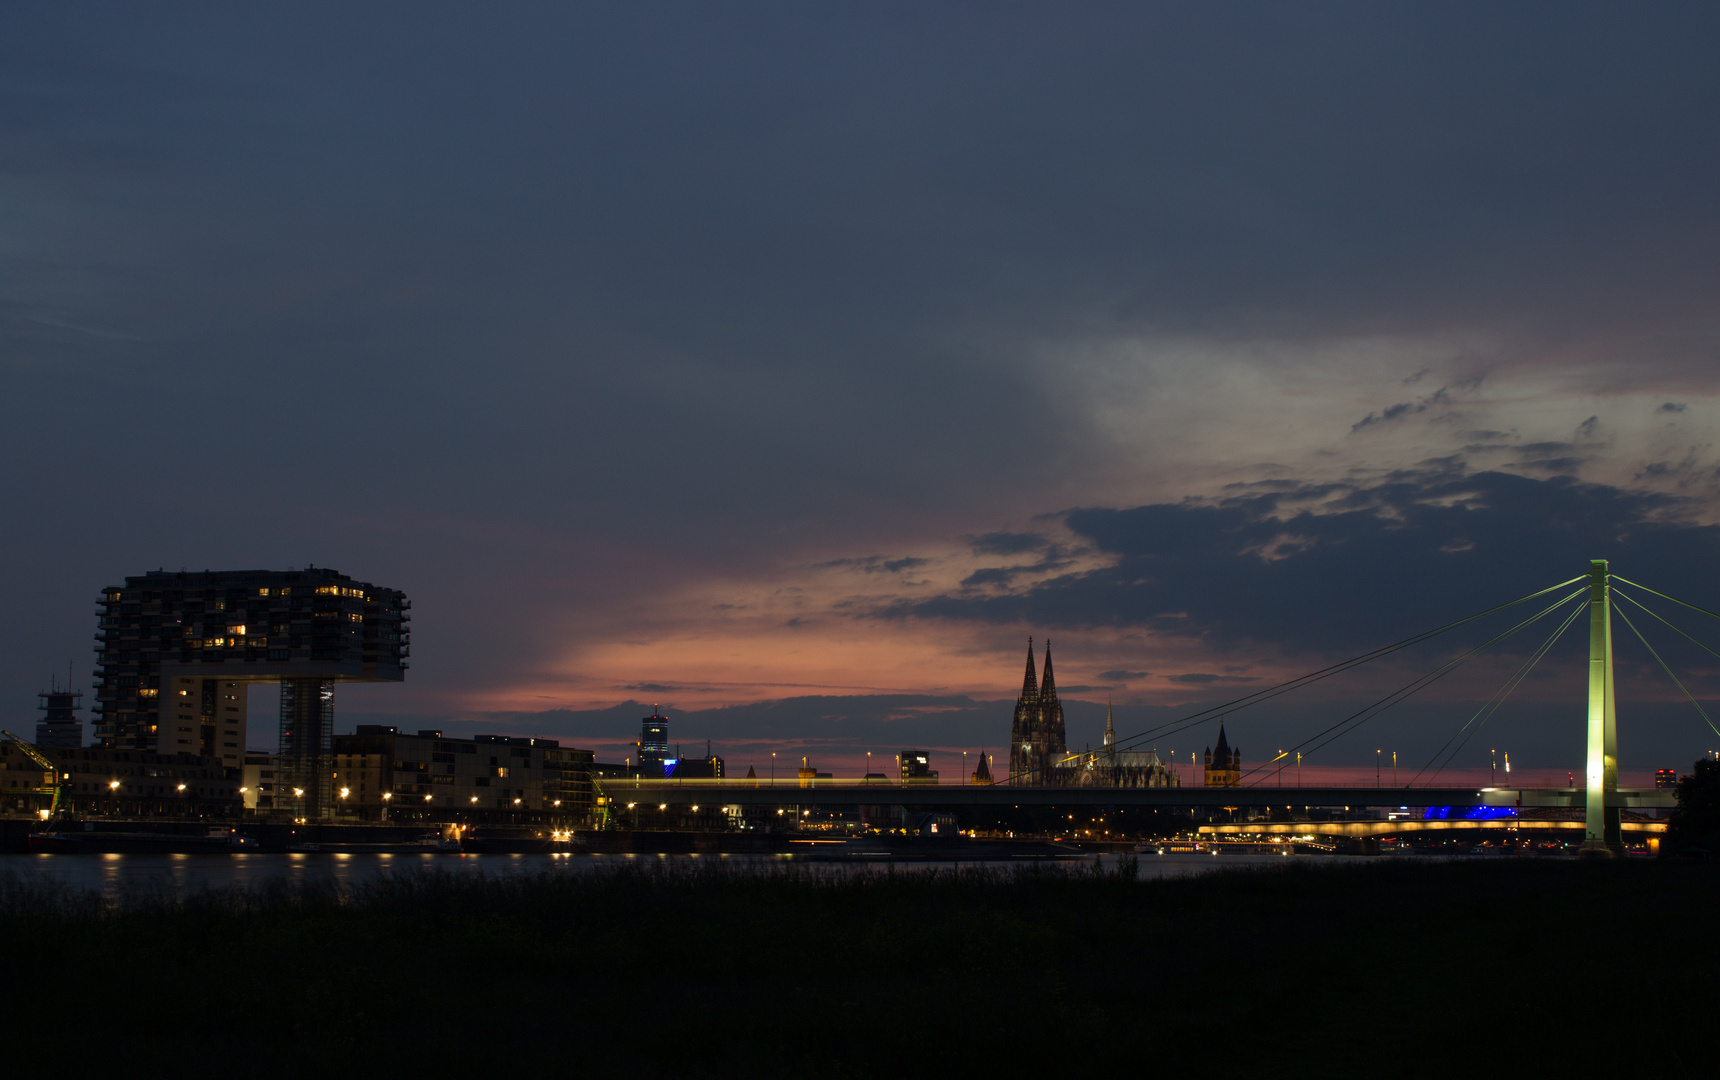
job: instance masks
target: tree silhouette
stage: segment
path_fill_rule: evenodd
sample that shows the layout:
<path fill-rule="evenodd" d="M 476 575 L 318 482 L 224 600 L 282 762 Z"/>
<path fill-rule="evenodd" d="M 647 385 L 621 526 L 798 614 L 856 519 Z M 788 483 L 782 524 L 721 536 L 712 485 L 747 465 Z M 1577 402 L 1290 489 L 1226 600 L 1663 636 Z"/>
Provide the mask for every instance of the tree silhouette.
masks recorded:
<path fill-rule="evenodd" d="M 1672 851 L 1696 847 L 1712 852 L 1720 842 L 1720 760 L 1704 759 L 1695 762 L 1692 773 L 1679 778 L 1676 790 L 1677 807 L 1669 820 L 1665 846 Z"/>

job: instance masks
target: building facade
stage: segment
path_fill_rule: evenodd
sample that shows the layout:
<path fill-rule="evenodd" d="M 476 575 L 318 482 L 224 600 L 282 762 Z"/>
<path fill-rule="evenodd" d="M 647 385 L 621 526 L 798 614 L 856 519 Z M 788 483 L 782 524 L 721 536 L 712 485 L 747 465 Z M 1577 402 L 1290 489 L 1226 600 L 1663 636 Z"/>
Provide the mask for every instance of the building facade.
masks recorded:
<path fill-rule="evenodd" d="M 214 757 L 233 769 L 241 769 L 248 739 L 248 685 L 255 683 L 281 684 L 277 766 L 302 818 L 319 821 L 333 812 L 333 794 L 327 761 L 332 739 L 334 684 L 343 681 L 401 681 L 408 666 L 410 603 L 402 592 L 356 581 L 327 567 L 297 571 L 149 572 L 104 590 L 99 599 L 95 734 L 102 749 Z"/>
<path fill-rule="evenodd" d="M 274 755 L 264 753 L 247 753 L 243 760 L 239 790 L 245 810 L 249 813 L 268 816 L 274 812 L 277 771 Z"/>
<path fill-rule="evenodd" d="M 1009 783 L 1017 785 L 1039 786 L 1053 782 L 1052 770 L 1066 757 L 1064 714 L 1055 686 L 1049 640 L 1045 654 L 1043 682 L 1036 678 L 1034 653 L 1030 638 L 1022 692 L 1016 704 L 1012 722 Z"/>
<path fill-rule="evenodd" d="M 406 735 L 389 726 L 360 725 L 354 734 L 333 738 L 331 775 L 335 790 L 336 818 L 373 821 L 511 820 L 520 814 L 578 819 L 594 808 L 593 751 L 560 746 L 557 740 L 482 735 L 471 739 L 448 738 L 433 729 Z"/>
<path fill-rule="evenodd" d="M 1070 756 L 1054 770 L 1055 783 L 1066 786 L 1135 788 L 1140 787 L 1180 787 L 1180 779 L 1168 763 L 1162 761 L 1155 750 L 1125 750 L 1117 748 L 1112 711 L 1108 704 L 1106 728 L 1101 749 Z"/>
<path fill-rule="evenodd" d="M 57 765 L 62 784 L 60 810 L 75 815 L 230 819 L 238 817 L 242 808 L 239 773 L 215 758 L 180 754 L 167 755 L 96 748 L 61 749 L 37 747 L 42 754 Z M 31 813 L 48 810 L 52 796 L 30 794 L 44 783 L 44 770 L 9 741 L 0 742 L 0 810 Z"/>
<path fill-rule="evenodd" d="M 900 779 L 903 784 L 937 784 L 939 773 L 930 767 L 930 756 L 927 751 L 916 749 L 906 749 L 899 752 Z"/>

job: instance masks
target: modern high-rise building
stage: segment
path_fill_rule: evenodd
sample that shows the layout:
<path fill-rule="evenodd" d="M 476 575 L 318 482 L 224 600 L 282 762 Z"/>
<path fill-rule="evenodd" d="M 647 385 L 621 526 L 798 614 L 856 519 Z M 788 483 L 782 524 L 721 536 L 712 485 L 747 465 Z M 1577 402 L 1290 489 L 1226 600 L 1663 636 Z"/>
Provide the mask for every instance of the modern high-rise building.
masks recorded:
<path fill-rule="evenodd" d="M 938 772 L 930 768 L 930 756 L 927 751 L 915 749 L 901 750 L 898 756 L 902 783 L 936 784 L 938 779 Z"/>
<path fill-rule="evenodd" d="M 1064 714 L 1055 686 L 1049 641 L 1046 648 L 1043 681 L 1037 680 L 1032 643 L 1030 638 L 1023 688 L 1015 707 L 1012 725 L 1009 782 L 1015 785 L 1044 785 L 1051 782 L 1051 771 L 1066 755 Z"/>
<path fill-rule="evenodd" d="M 402 681 L 408 667 L 410 603 L 402 592 L 357 581 L 325 567 L 299 571 L 150 572 L 104 590 L 98 601 L 96 736 L 100 747 L 163 754 L 183 753 L 217 758 L 225 768 L 242 768 L 247 739 L 248 687 L 255 682 L 281 684 L 276 809 L 312 821 L 333 813 L 330 770 L 334 684 L 343 681 Z"/>
<path fill-rule="evenodd" d="M 668 721 L 655 708 L 652 715 L 642 719 L 641 736 L 637 744 L 639 775 L 645 778 L 660 778 L 664 776 L 664 761 L 670 757 L 667 736 Z"/>
<path fill-rule="evenodd" d="M 63 691 L 55 685 L 49 691 L 40 693 L 41 703 L 38 708 L 45 714 L 36 726 L 35 743 L 39 748 L 64 749 L 80 749 L 83 745 L 83 725 L 77 714 L 81 709 L 81 692 L 72 691 L 69 684 Z"/>

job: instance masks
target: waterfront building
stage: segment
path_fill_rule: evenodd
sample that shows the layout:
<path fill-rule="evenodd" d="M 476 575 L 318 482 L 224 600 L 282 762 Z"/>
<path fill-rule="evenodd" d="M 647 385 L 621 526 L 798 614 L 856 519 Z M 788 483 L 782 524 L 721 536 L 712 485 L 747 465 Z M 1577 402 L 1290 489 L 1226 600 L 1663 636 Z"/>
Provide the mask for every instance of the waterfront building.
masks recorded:
<path fill-rule="evenodd" d="M 1034 652 L 1030 638 L 1022 691 L 1015 708 L 1012 722 L 1009 783 L 1020 785 L 1042 785 L 1052 782 L 1051 772 L 1057 762 L 1066 757 L 1064 714 L 1055 686 L 1049 640 L 1046 646 L 1043 681 L 1036 679 Z"/>
<path fill-rule="evenodd" d="M 1657 769 L 1655 776 L 1655 789 L 1676 789 L 1678 777 L 1676 769 Z"/>
<path fill-rule="evenodd" d="M 469 739 L 449 738 L 434 729 L 405 735 L 392 726 L 359 725 L 354 734 L 334 736 L 331 761 L 337 817 L 359 820 L 516 820 L 521 814 L 562 818 L 586 815 L 594 806 L 593 751 L 560 746 L 559 740 L 482 735 Z"/>
<path fill-rule="evenodd" d="M 900 751 L 899 757 L 900 773 L 902 783 L 936 784 L 940 773 L 930 768 L 930 760 L 928 751 L 913 749 Z"/>
<path fill-rule="evenodd" d="M 150 572 L 104 590 L 100 598 L 95 731 L 102 749 L 212 757 L 236 771 L 241 769 L 248 736 L 248 689 L 252 683 L 280 684 L 279 760 L 284 792 L 293 792 L 295 817 L 322 820 L 334 811 L 328 760 L 333 728 L 334 684 L 343 681 L 402 681 L 409 664 L 408 599 L 399 591 L 356 581 L 326 567 L 299 571 Z"/>
<path fill-rule="evenodd" d="M 37 747 L 40 752 L 57 766 L 61 787 L 60 809 L 75 815 L 229 819 L 238 817 L 242 807 L 239 771 L 227 768 L 220 759 L 206 756 L 85 748 Z M 0 809 L 31 814 L 48 810 L 52 796 L 30 793 L 43 786 L 44 770 L 8 740 L 0 742 Z"/>
<path fill-rule="evenodd" d="M 73 691 L 69 682 L 63 691 L 54 684 L 49 691 L 40 693 L 41 702 L 39 708 L 45 715 L 37 722 L 34 741 L 37 748 L 76 749 L 83 747 L 83 725 L 77 714 L 81 709 L 81 692 Z"/>
<path fill-rule="evenodd" d="M 1241 782 L 1241 755 L 1239 749 L 1233 749 L 1228 742 L 1222 720 L 1216 746 L 1207 749 L 1205 754 L 1204 787 L 1238 787 Z"/>

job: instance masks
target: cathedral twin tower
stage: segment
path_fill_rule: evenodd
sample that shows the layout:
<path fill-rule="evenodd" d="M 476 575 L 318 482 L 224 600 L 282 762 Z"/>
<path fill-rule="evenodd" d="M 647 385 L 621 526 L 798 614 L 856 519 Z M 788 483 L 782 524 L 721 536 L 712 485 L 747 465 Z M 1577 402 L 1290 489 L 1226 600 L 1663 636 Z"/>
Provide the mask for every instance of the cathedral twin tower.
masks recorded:
<path fill-rule="evenodd" d="M 1030 638 L 1022 693 L 1015 706 L 1012 728 L 1010 760 L 1010 783 L 1016 785 L 1041 785 L 1050 783 L 1050 769 L 1066 756 L 1064 713 L 1056 691 L 1049 640 L 1045 652 L 1043 682 L 1036 677 L 1033 646 Z"/>

